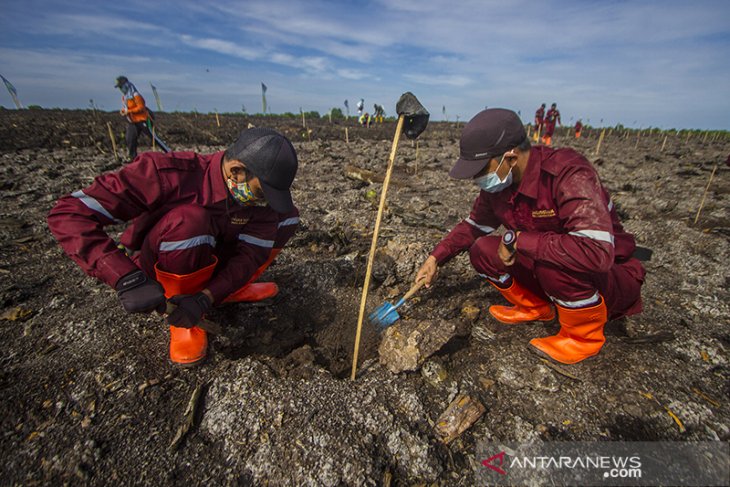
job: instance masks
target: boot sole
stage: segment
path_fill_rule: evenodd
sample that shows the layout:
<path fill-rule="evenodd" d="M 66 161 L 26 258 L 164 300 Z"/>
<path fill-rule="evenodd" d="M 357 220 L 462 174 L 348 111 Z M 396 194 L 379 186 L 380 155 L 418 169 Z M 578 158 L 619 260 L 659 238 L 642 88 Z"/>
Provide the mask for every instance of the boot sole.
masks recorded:
<path fill-rule="evenodd" d="M 592 359 L 598 355 L 598 353 L 587 357 L 579 361 L 570 363 L 562 362 L 557 360 L 545 352 L 535 346 L 528 343 L 528 349 L 536 355 L 549 361 L 554 364 L 559 365 L 575 365 L 586 361 Z"/>
<path fill-rule="evenodd" d="M 168 357 L 168 362 L 174 366 L 187 369 L 196 367 L 203 364 L 208 358 L 207 352 L 205 355 L 196 361 L 183 363 L 174 361 Z"/>
<path fill-rule="evenodd" d="M 511 325 L 518 325 L 532 323 L 541 323 L 552 322 L 555 318 L 555 314 L 550 317 L 541 318 L 537 318 L 533 320 L 523 321 L 517 321 L 511 322 L 502 320 L 489 313 L 489 315 L 497 321 L 504 324 Z"/>

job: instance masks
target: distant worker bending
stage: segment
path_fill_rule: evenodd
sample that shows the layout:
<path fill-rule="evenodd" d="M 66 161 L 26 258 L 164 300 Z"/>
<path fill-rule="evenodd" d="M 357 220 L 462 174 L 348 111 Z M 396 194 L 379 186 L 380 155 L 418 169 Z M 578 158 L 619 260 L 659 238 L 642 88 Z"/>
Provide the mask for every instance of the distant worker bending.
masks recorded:
<path fill-rule="evenodd" d="M 140 132 L 148 135 L 160 148 L 165 153 L 170 152 L 170 148 L 163 142 L 155 132 L 153 128 L 153 117 L 152 113 L 146 106 L 145 101 L 134 85 L 124 76 L 118 76 L 116 80 L 115 88 L 118 88 L 122 93 L 122 107 L 120 111 L 121 115 L 126 116 L 129 123 L 126 130 L 126 142 L 128 150 L 128 154 L 130 162 L 135 159 L 137 155 L 138 139 Z"/>

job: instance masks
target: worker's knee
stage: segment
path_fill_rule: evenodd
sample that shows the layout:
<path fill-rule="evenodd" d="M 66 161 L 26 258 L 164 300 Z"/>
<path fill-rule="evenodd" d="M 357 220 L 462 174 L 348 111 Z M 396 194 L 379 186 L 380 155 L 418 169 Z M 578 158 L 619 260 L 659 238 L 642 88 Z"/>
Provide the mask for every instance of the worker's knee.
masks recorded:
<path fill-rule="evenodd" d="M 549 264 L 535 263 L 534 274 L 539 286 L 545 294 L 554 299 L 572 302 L 579 301 L 590 298 L 597 293 L 596 287 L 590 276 L 575 272 L 568 271 Z"/>
<path fill-rule="evenodd" d="M 506 268 L 499 258 L 497 252 L 500 240 L 500 237 L 494 236 L 486 236 L 476 240 L 469 250 L 470 261 L 475 270 L 480 274 L 493 278 L 497 278 L 506 272 Z"/>
<path fill-rule="evenodd" d="M 158 224 L 160 228 L 160 237 L 167 241 L 174 241 L 203 236 L 212 236 L 212 217 L 208 210 L 198 205 L 183 205 L 172 209 L 162 218 Z"/>

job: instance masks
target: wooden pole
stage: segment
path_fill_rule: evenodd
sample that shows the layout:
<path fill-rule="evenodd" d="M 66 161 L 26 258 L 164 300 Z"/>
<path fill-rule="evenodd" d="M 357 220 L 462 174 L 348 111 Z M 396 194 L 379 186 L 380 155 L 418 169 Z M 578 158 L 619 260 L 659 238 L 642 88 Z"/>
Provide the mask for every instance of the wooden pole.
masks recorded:
<path fill-rule="evenodd" d="M 666 134 L 665 137 L 663 141 L 662 145 L 660 149 L 660 152 L 663 152 L 664 149 L 667 141 L 668 136 Z"/>
<path fill-rule="evenodd" d="M 595 153 L 596 157 L 599 153 L 601 144 L 604 138 L 605 132 L 605 127 L 601 132 L 595 151 Z"/>
<path fill-rule="evenodd" d="M 306 128 L 306 124 L 304 112 L 302 110 L 301 114 L 302 118 L 302 124 L 303 128 Z"/>
<path fill-rule="evenodd" d="M 419 141 L 417 140 L 416 140 L 415 160 L 415 168 L 414 175 L 416 175 L 417 174 L 418 166 L 419 145 Z"/>
<path fill-rule="evenodd" d="M 635 149 L 638 148 L 639 143 L 641 134 L 641 130 L 639 130 L 637 136 L 637 140 L 635 145 Z"/>
<path fill-rule="evenodd" d="M 345 127 L 345 133 L 346 139 L 346 143 L 349 144 L 349 138 L 348 131 L 348 127 Z"/>
<path fill-rule="evenodd" d="M 387 169 L 383 184 L 380 201 L 373 233 L 370 251 L 367 263 L 367 267 L 360 306 L 356 333 L 352 367 L 351 378 L 354 381 L 356 377 L 358 354 L 362 327 L 368 290 L 374 259 L 375 252 L 377 247 L 377 240 L 391 175 L 394 163 L 397 148 L 404 121 L 404 115 L 400 115 L 398 121 L 394 138 L 392 145 Z"/>
<path fill-rule="evenodd" d="M 218 112 L 216 110 L 215 114 L 217 125 L 217 127 L 220 127 L 220 124 Z"/>
<path fill-rule="evenodd" d="M 111 122 L 107 122 L 107 126 L 113 149 L 114 156 L 115 160 L 119 160 L 119 155 L 118 157 L 116 142 L 112 129 L 111 124 Z"/>
<path fill-rule="evenodd" d="M 704 205 L 705 199 L 711 183 L 717 169 L 718 165 L 716 164 L 713 169 L 706 187 L 699 207 L 695 218 L 693 224 L 696 224 L 699 218 L 700 214 L 701 211 Z"/>

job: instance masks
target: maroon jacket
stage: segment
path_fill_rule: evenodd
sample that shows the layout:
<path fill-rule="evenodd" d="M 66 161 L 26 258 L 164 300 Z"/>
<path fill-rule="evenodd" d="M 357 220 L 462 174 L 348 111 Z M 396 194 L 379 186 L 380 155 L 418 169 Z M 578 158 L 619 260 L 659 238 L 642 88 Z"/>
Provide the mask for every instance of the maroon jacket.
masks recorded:
<path fill-rule="evenodd" d="M 536 262 L 549 263 L 569 271 L 596 273 L 606 273 L 615 262 L 623 262 L 630 258 L 635 248 L 635 238 L 623 229 L 608 193 L 601 183 L 595 170 L 587 159 L 572 149 L 555 149 L 539 146 L 532 148 L 527 167 L 517 190 L 512 186 L 499 193 L 480 192 L 469 217 L 458 224 L 435 248 L 431 254 L 442 264 L 461 252 L 470 248 L 476 239 L 491 233 L 501 225 L 516 231 L 521 231 L 517 241 L 517 251 Z"/>
<path fill-rule="evenodd" d="M 544 124 L 545 109 L 541 106 L 535 113 L 535 122 L 536 126 Z"/>
<path fill-rule="evenodd" d="M 139 249 L 146 234 L 169 209 L 182 205 L 193 204 L 207 208 L 213 217 L 215 227 L 220 229 L 217 245 L 229 245 L 235 248 L 234 255 L 216 273 L 208 285 L 216 303 L 244 285 L 269 256 L 277 238 L 277 230 L 283 217 L 268 206 L 241 206 L 233 201 L 223 179 L 221 165 L 224 151 L 201 156 L 193 152 L 159 153 L 145 153 L 119 171 L 98 176 L 89 187 L 61 198 L 48 216 L 49 228 L 67 254 L 88 274 L 114 287 L 119 278 L 138 268 L 104 231 L 104 226 L 132 221 L 122 237 L 122 243 L 130 249 Z"/>

